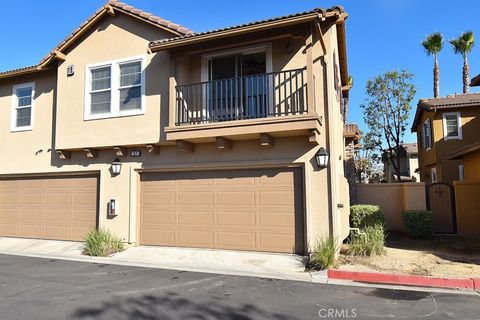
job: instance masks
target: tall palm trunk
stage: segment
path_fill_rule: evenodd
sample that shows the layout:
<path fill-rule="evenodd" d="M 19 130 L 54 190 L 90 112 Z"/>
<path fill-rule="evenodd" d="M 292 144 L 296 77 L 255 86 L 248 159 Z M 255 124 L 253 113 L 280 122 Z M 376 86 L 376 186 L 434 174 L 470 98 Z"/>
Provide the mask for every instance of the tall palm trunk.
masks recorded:
<path fill-rule="evenodd" d="M 465 94 L 469 92 L 469 67 L 467 57 L 467 55 L 464 55 L 463 74 L 463 93 Z"/>
<path fill-rule="evenodd" d="M 440 81 L 439 77 L 440 75 L 438 61 L 437 55 L 435 55 L 434 60 L 434 71 L 433 69 L 434 77 L 434 98 L 435 98 L 439 97 L 440 93 Z"/>

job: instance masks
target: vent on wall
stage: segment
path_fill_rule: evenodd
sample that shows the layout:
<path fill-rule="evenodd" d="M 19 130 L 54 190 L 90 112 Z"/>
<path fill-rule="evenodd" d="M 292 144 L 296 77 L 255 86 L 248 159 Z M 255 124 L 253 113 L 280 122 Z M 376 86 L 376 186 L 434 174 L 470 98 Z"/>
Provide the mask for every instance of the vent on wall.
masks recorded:
<path fill-rule="evenodd" d="M 67 76 L 72 76 L 74 75 L 75 69 L 74 65 L 68 65 L 67 68 Z"/>

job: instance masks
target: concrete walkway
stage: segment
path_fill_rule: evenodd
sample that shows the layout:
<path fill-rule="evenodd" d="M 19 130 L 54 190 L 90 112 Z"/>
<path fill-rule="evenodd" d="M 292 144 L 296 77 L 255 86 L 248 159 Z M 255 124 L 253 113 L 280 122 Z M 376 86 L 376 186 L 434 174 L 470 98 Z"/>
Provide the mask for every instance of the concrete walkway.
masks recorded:
<path fill-rule="evenodd" d="M 82 255 L 83 244 L 79 242 L 12 238 L 0 238 L 0 253 L 25 256 L 101 263 L 188 271 L 220 274 L 246 276 L 303 281 L 312 281 L 312 275 L 304 270 L 304 258 L 299 255 L 233 251 L 206 249 L 196 249 L 142 246 L 129 248 L 123 252 L 114 255 L 110 257 L 93 257 Z M 314 282 L 326 282 L 326 273 L 315 273 Z"/>

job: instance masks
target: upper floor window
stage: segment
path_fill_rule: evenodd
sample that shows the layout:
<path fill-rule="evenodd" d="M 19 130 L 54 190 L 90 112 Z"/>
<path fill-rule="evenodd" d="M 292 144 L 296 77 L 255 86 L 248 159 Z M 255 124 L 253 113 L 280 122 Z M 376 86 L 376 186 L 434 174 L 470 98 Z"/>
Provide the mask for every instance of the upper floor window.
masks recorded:
<path fill-rule="evenodd" d="M 85 109 L 85 120 L 143 114 L 145 106 L 144 101 L 144 57 L 127 59 L 113 61 L 87 66 Z"/>
<path fill-rule="evenodd" d="M 451 112 L 449 113 L 444 113 L 443 116 L 443 124 L 444 138 L 445 140 L 456 139 L 462 139 L 461 123 L 461 119 L 460 112 Z"/>
<path fill-rule="evenodd" d="M 431 183 L 437 183 L 438 181 L 437 172 L 435 167 L 434 167 L 432 168 L 431 169 Z"/>
<path fill-rule="evenodd" d="M 25 83 L 27 84 L 14 85 L 12 95 L 13 99 L 12 104 L 12 108 L 11 131 L 23 131 L 32 129 L 33 119 L 33 105 L 35 89 L 35 83 Z"/>
<path fill-rule="evenodd" d="M 432 145 L 432 136 L 431 119 L 428 119 L 424 122 L 423 127 L 423 145 L 425 150 L 427 150 L 431 149 Z"/>

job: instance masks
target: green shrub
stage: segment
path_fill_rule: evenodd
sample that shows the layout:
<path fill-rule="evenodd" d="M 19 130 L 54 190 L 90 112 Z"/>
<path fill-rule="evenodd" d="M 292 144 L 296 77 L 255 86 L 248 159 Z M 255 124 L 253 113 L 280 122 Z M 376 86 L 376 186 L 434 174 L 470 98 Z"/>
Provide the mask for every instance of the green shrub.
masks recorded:
<path fill-rule="evenodd" d="M 318 270 L 324 270 L 329 268 L 334 265 L 336 255 L 339 249 L 339 245 L 336 238 L 330 235 L 330 236 L 319 238 L 307 264 L 307 269 Z"/>
<path fill-rule="evenodd" d="M 403 222 L 407 233 L 410 237 L 415 238 L 429 238 L 432 236 L 434 228 L 433 223 L 433 214 L 431 211 L 423 210 L 403 210 L 402 213 Z"/>
<path fill-rule="evenodd" d="M 351 227 L 355 228 L 364 229 L 368 227 L 383 227 L 385 220 L 384 215 L 382 211 L 379 206 L 373 205 L 368 205 L 360 204 L 351 206 L 350 223 Z"/>
<path fill-rule="evenodd" d="M 114 235 L 110 231 L 99 229 L 93 229 L 85 238 L 85 246 L 83 252 L 85 255 L 96 256 L 107 256 L 114 253 L 123 251 L 125 249 L 122 240 Z"/>
<path fill-rule="evenodd" d="M 363 230 L 364 234 L 356 233 L 352 235 L 350 240 L 348 252 L 350 255 L 361 256 L 365 256 L 380 255 L 384 253 L 385 235 L 383 227 L 375 226 L 377 227 L 368 227 Z"/>

